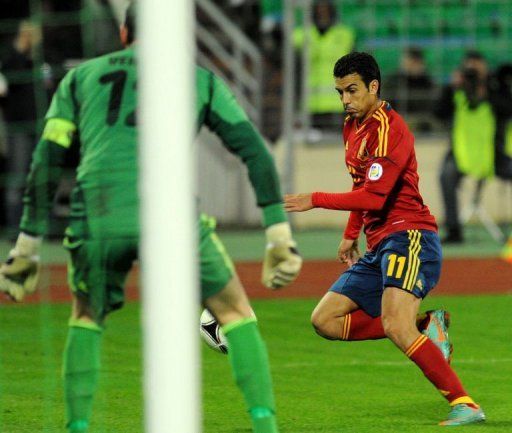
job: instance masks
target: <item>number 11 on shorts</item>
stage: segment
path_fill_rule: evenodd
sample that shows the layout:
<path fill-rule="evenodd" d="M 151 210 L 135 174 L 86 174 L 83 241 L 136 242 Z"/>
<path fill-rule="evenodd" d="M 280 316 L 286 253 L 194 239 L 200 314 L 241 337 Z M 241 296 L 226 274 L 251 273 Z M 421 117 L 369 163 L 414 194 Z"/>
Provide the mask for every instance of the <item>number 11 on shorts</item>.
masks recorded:
<path fill-rule="evenodd" d="M 388 256 L 388 261 L 387 276 L 397 278 L 395 279 L 400 279 L 402 276 L 406 261 L 406 257 L 402 256 L 397 256 L 396 254 L 392 254 Z"/>

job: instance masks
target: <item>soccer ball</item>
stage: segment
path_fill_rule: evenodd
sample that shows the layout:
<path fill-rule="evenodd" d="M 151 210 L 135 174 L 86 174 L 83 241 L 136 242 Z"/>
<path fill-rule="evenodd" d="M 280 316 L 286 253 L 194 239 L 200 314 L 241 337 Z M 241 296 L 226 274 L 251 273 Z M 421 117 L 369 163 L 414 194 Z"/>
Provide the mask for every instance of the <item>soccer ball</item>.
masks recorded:
<path fill-rule="evenodd" d="M 200 334 L 203 339 L 210 348 L 217 351 L 222 353 L 227 354 L 228 350 L 227 341 L 218 323 L 211 313 L 206 309 L 204 309 L 200 317 Z"/>

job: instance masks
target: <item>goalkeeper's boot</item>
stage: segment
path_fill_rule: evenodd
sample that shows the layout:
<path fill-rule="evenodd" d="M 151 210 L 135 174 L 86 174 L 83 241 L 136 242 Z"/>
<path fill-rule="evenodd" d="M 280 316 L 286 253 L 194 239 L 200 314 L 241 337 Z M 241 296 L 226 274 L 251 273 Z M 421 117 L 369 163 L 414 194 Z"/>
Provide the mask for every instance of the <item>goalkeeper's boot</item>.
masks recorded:
<path fill-rule="evenodd" d="M 485 415 L 483 411 L 480 407 L 473 407 L 463 403 L 461 404 L 457 404 L 453 407 L 448 415 L 447 419 L 439 423 L 439 425 L 446 426 L 456 426 L 475 423 L 481 422 L 485 421 Z"/>
<path fill-rule="evenodd" d="M 84 420 L 78 420 L 68 424 L 67 428 L 69 433 L 85 433 L 88 431 L 89 423 L 88 421 Z"/>
<path fill-rule="evenodd" d="M 448 331 L 450 324 L 450 313 L 444 310 L 430 310 L 425 313 L 426 317 L 420 324 L 419 327 L 420 331 L 430 339 L 441 351 L 445 359 L 450 363 L 452 358 L 453 346 L 449 340 Z"/>

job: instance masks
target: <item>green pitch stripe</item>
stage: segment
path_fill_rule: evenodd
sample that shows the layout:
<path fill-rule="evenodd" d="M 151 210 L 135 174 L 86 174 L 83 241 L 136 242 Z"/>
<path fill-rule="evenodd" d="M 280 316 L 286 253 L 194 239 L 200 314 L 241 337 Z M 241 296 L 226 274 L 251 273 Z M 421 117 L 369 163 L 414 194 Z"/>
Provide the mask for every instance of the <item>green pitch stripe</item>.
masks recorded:
<path fill-rule="evenodd" d="M 39 329 L 40 339 L 43 355 L 42 359 L 44 375 L 43 382 L 43 415 L 42 419 L 43 431 L 51 431 L 52 427 L 55 424 L 49 414 L 51 414 L 53 409 L 53 399 L 57 392 L 60 385 L 57 381 L 58 376 L 55 371 L 60 371 L 60 367 L 56 362 L 56 357 L 57 349 L 54 344 L 55 340 L 54 329 L 52 325 L 55 321 L 55 319 L 49 298 L 47 286 L 41 294 L 42 301 L 39 305 L 38 311 L 39 315 Z"/>

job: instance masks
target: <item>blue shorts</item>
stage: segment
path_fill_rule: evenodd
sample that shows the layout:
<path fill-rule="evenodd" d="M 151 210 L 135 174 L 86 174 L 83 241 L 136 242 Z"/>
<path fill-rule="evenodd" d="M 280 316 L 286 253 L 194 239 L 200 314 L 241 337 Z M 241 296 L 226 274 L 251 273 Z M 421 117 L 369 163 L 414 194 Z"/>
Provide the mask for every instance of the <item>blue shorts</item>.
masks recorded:
<path fill-rule="evenodd" d="M 374 251 L 368 252 L 356 263 L 341 275 L 329 290 L 347 296 L 369 315 L 376 317 L 381 315 L 381 301 L 384 289 L 388 287 L 397 287 L 410 292 L 418 298 L 423 298 L 432 290 L 439 280 L 441 268 L 442 256 L 441 244 L 437 233 L 425 230 L 408 230 L 393 233 L 382 240 Z"/>

